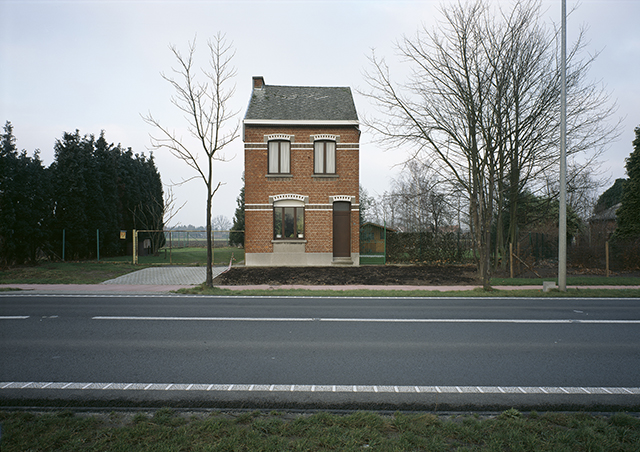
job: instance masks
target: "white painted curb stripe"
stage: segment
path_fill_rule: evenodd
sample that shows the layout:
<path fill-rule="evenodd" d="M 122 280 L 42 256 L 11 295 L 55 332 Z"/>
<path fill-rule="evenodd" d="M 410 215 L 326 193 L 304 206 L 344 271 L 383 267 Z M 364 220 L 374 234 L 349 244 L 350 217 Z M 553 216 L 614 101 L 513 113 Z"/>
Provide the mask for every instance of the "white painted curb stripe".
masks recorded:
<path fill-rule="evenodd" d="M 256 317 L 156 317 L 134 316 L 94 316 L 91 320 L 132 321 L 200 321 L 223 322 L 334 322 L 369 323 L 493 323 L 516 324 L 640 324 L 640 320 L 620 320 L 616 319 L 604 320 L 560 319 L 445 319 L 421 319 L 399 318 L 308 318 Z"/>
<path fill-rule="evenodd" d="M 285 392 L 344 393 L 371 393 L 450 394 L 548 394 L 593 395 L 640 395 L 640 387 L 543 387 L 495 386 L 389 386 L 367 385 L 335 385 L 231 384 L 185 384 L 143 383 L 99 383 L 77 382 L 0 382 L 0 390 L 6 389 L 15 390 L 31 389 L 78 390 L 167 391 L 244 392 Z"/>

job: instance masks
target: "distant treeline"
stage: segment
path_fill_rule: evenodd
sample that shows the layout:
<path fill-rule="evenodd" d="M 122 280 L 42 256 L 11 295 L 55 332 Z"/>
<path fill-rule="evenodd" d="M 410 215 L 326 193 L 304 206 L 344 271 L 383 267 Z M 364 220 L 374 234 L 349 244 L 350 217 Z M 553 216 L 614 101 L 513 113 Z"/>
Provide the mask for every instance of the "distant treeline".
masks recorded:
<path fill-rule="evenodd" d="M 25 150 L 18 152 L 11 122 L 6 122 L 0 144 L 0 265 L 7 265 L 35 262 L 39 257 L 60 258 L 62 251 L 63 229 L 65 238 L 65 254 L 67 259 L 94 258 L 97 253 L 98 229 L 101 256 L 118 255 L 126 252 L 132 229 L 163 229 L 163 193 L 161 179 L 152 156 L 134 154 L 131 149 L 107 143 L 103 131 L 97 140 L 94 135 L 80 135 L 79 131 L 64 134 L 54 145 L 55 160 L 48 168 L 44 166 L 37 151 L 30 157 Z M 120 231 L 128 231 L 126 241 L 120 238 Z"/>

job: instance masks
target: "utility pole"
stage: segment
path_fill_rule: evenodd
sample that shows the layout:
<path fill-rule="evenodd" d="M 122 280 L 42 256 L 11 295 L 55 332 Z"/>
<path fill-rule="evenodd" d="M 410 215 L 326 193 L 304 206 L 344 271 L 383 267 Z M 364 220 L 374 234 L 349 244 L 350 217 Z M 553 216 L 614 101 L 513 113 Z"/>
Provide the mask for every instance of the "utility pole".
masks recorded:
<path fill-rule="evenodd" d="M 566 0 L 562 0 L 561 50 L 561 112 L 560 135 L 560 181 L 559 218 L 558 279 L 558 287 L 560 291 L 566 292 L 566 267 L 567 263 L 566 259 L 567 247 L 566 218 L 566 93 Z"/>

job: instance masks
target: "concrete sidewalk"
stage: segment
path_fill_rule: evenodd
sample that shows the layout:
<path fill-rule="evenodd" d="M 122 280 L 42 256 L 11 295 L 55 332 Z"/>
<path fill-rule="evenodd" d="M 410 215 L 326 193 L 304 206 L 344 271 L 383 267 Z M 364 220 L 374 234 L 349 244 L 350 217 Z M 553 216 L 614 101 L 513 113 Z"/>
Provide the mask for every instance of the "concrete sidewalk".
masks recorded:
<path fill-rule="evenodd" d="M 136 271 L 101 283 L 107 285 L 196 285 L 204 283 L 206 279 L 206 267 L 185 267 L 172 266 L 168 267 L 151 267 Z M 213 267 L 213 276 L 214 278 L 228 268 L 226 267 Z"/>
<path fill-rule="evenodd" d="M 206 279 L 206 267 L 173 267 L 152 267 L 133 272 L 104 282 L 100 284 L 0 284 L 0 289 L 11 288 L 26 290 L 36 293 L 120 293 L 124 294 L 131 293 L 166 293 L 175 291 L 182 288 L 189 288 L 204 283 Z M 213 267 L 213 274 L 214 278 L 229 267 Z"/>

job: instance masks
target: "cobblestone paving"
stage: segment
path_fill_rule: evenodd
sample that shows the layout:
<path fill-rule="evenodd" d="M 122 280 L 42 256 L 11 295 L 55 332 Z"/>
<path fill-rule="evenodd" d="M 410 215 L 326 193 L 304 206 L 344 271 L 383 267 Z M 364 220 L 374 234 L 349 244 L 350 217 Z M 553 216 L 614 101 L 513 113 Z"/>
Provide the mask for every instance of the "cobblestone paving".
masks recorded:
<path fill-rule="evenodd" d="M 206 278 L 206 267 L 153 267 L 147 268 L 103 282 L 102 284 L 135 285 L 195 285 L 203 283 Z M 225 267 L 213 267 L 213 277 L 215 277 L 227 268 Z"/>

